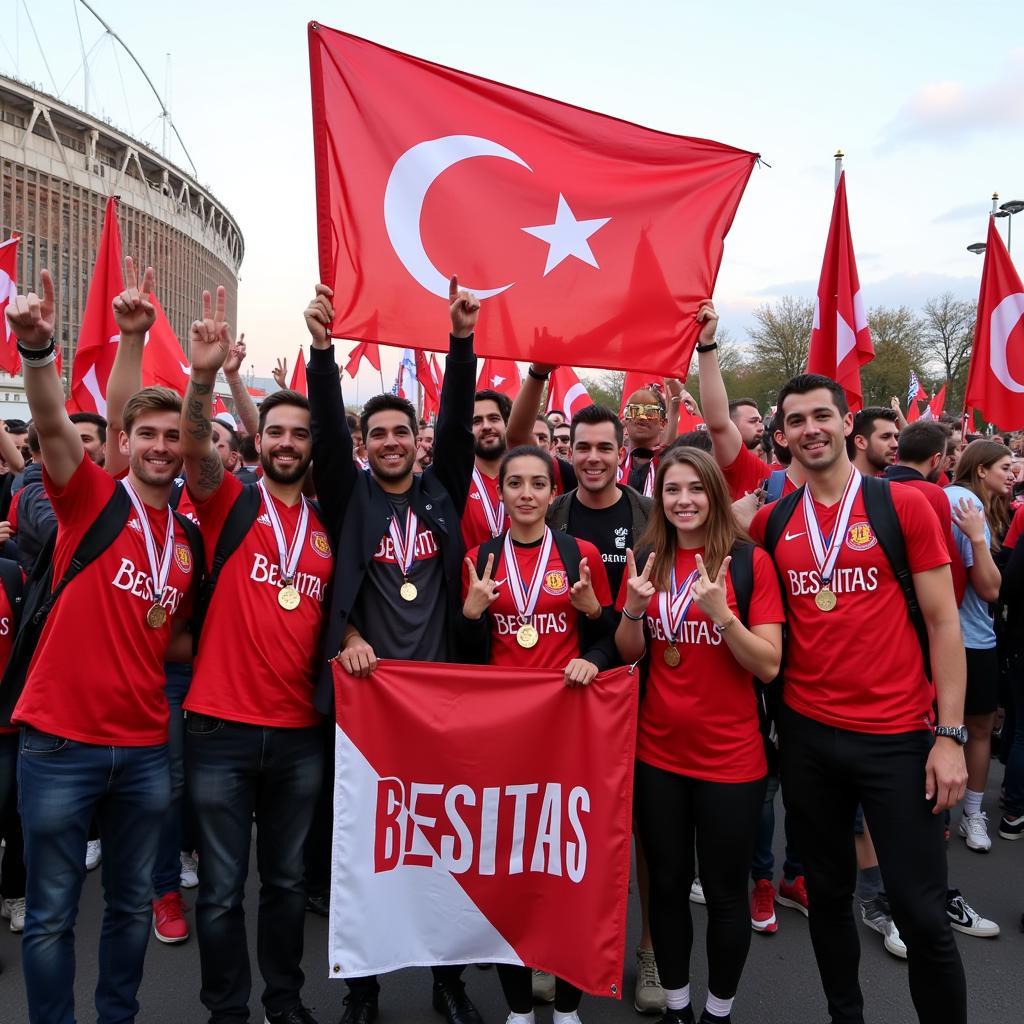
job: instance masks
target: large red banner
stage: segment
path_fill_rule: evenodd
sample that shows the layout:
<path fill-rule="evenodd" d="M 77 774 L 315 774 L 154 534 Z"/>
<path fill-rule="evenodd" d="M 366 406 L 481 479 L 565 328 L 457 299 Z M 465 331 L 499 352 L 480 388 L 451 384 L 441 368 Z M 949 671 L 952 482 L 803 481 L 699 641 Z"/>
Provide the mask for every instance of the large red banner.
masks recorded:
<path fill-rule="evenodd" d="M 629 864 L 637 686 L 627 667 L 601 673 L 588 688 L 566 688 L 561 671 L 381 661 L 372 678 L 356 679 L 334 665 L 337 716 L 334 836 L 329 952 L 332 977 L 361 976 L 412 966 L 490 962 L 523 964 L 551 972 L 590 993 L 621 996 Z"/>
<path fill-rule="evenodd" d="M 492 357 L 679 375 L 688 364 L 700 328 L 693 319 L 701 300 L 712 296 L 727 234 L 757 155 L 706 140 L 658 132 L 409 56 L 312 22 L 309 35 L 321 280 L 335 289 L 333 335 L 402 346 L 443 349 L 450 274 L 484 300 L 476 337 L 477 352 Z"/>

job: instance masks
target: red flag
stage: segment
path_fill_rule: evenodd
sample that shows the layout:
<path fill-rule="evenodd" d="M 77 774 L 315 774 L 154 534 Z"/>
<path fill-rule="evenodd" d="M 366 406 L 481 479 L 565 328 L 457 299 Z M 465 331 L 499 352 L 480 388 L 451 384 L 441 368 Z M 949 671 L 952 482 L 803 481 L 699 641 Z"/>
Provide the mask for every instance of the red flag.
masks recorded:
<path fill-rule="evenodd" d="M 10 330 L 5 313 L 8 304 L 17 297 L 17 248 L 19 236 L 14 234 L 11 238 L 0 244 L 0 368 L 12 376 L 20 373 L 21 364 L 16 345 L 16 339 Z"/>
<path fill-rule="evenodd" d="M 156 319 L 146 338 L 142 364 L 142 386 L 160 385 L 168 387 L 183 395 L 188 384 L 191 370 L 179 343 L 156 296 L 152 292 L 149 296 L 156 310 Z M 106 380 L 103 384 L 104 394 L 106 389 Z"/>
<path fill-rule="evenodd" d="M 297 391 L 303 395 L 308 395 L 306 370 L 306 366 L 303 349 L 300 347 L 289 386 L 291 390 Z"/>
<path fill-rule="evenodd" d="M 486 357 L 482 364 L 477 384 L 478 390 L 488 389 L 500 392 L 512 399 L 516 397 L 520 388 L 521 379 L 518 367 L 514 361 L 496 358 Z"/>
<path fill-rule="evenodd" d="M 321 280 L 335 288 L 336 335 L 363 338 L 356 326 L 379 312 L 378 342 L 431 347 L 411 339 L 437 339 L 451 272 L 484 302 L 476 339 L 477 352 L 500 358 L 550 362 L 555 345 L 559 364 L 642 369 L 661 375 L 684 365 L 701 326 L 693 319 L 701 300 L 712 294 L 727 234 L 757 155 L 709 141 L 657 132 L 418 59 L 312 22 L 309 33 Z M 633 276 L 639 248 L 648 247 L 661 276 Z M 514 333 L 506 332 L 489 299 L 499 295 L 507 302 Z"/>
<path fill-rule="evenodd" d="M 863 406 L 859 367 L 875 358 L 859 283 L 849 222 L 844 171 L 836 189 L 832 216 L 817 295 L 807 368 L 807 372 L 820 374 L 833 378 L 844 387 L 850 408 L 855 411 Z"/>
<path fill-rule="evenodd" d="M 434 379 L 430 362 L 430 354 L 418 348 L 415 352 L 415 362 L 417 379 L 423 391 L 425 406 L 428 399 L 435 405 L 439 402 L 439 389 Z"/>
<path fill-rule="evenodd" d="M 214 394 L 212 406 L 212 410 L 214 418 L 223 415 L 230 415 L 226 405 L 220 395 Z M 232 421 L 234 421 L 234 417 L 232 417 Z"/>
<path fill-rule="evenodd" d="M 351 678 L 335 663 L 336 718 L 335 777 L 339 797 L 335 805 L 329 960 L 345 976 L 381 973 L 408 965 L 476 962 L 526 964 L 552 972 L 589 993 L 621 996 L 637 691 L 626 667 L 602 673 L 585 689 L 566 688 L 562 671 L 463 665 L 380 661 L 371 686 Z"/>
<path fill-rule="evenodd" d="M 1004 429 L 1016 429 L 1024 424 L 1024 287 L 996 227 L 994 218 L 990 218 L 968 381 L 965 396 L 965 407 L 978 409 L 986 420 Z"/>
<path fill-rule="evenodd" d="M 930 415 L 933 419 L 937 419 L 944 411 L 947 384 L 944 384 L 940 390 L 931 400 L 929 404 Z"/>
<path fill-rule="evenodd" d="M 443 374 L 441 370 L 435 353 L 431 352 L 429 356 L 429 364 L 425 373 L 420 373 L 420 380 L 424 387 L 424 394 L 422 416 L 429 421 L 436 419 L 440 409 L 440 395 L 443 384 Z M 428 391 L 426 383 L 428 378 L 432 382 L 433 395 Z M 417 364 L 421 353 L 417 352 Z"/>
<path fill-rule="evenodd" d="M 571 367 L 560 366 L 553 371 L 550 381 L 548 391 L 547 412 L 558 409 L 565 413 L 567 419 L 571 421 L 575 412 L 593 403 L 592 398 Z"/>
<path fill-rule="evenodd" d="M 352 349 L 344 370 L 350 377 L 355 378 L 363 358 L 367 359 L 371 366 L 379 372 L 381 368 L 379 349 L 375 343 L 360 342 Z"/>
<path fill-rule="evenodd" d="M 106 385 L 114 359 L 119 332 L 112 311 L 112 299 L 123 290 L 121 238 L 116 213 L 118 198 L 111 196 L 107 201 L 99 247 L 91 278 L 80 332 L 73 360 L 70 396 L 79 410 L 106 413 Z"/>

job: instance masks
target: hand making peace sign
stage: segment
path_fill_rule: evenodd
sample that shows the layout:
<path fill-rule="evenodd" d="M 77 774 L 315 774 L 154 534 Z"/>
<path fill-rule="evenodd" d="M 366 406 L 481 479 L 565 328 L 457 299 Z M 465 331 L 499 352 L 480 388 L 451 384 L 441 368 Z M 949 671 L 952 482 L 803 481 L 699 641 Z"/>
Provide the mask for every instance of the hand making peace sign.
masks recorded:
<path fill-rule="evenodd" d="M 638 575 L 634 552 L 627 548 L 626 558 L 627 562 L 627 592 L 624 608 L 634 618 L 643 615 L 656 591 L 654 584 L 649 580 L 656 556 L 651 552 L 646 561 L 643 571 Z"/>
<path fill-rule="evenodd" d="M 229 329 L 225 320 L 226 292 L 223 286 L 218 286 L 216 290 L 216 306 L 209 291 L 204 291 L 202 296 L 203 310 L 202 319 L 193 322 L 190 334 L 190 357 L 192 370 L 216 374 L 226 360 L 231 344 Z"/>
<path fill-rule="evenodd" d="M 693 601 L 715 624 L 723 624 L 731 615 L 727 600 L 726 582 L 731 556 L 725 556 L 716 577 L 712 580 L 708 573 L 701 555 L 696 554 L 696 566 L 700 576 L 693 587 Z"/>

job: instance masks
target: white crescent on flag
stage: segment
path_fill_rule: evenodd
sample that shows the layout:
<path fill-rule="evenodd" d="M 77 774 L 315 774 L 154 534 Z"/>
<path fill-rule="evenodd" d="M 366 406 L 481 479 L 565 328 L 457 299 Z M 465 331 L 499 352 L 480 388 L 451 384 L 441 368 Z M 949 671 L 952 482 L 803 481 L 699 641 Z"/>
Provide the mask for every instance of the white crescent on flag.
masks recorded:
<path fill-rule="evenodd" d="M 1009 390 L 1016 393 L 1024 393 L 1024 384 L 1013 376 L 1008 366 L 1007 349 L 1009 336 L 1024 316 L 1024 293 L 1015 293 L 1006 296 L 993 310 L 990 320 L 990 365 L 993 373 L 1000 382 Z"/>

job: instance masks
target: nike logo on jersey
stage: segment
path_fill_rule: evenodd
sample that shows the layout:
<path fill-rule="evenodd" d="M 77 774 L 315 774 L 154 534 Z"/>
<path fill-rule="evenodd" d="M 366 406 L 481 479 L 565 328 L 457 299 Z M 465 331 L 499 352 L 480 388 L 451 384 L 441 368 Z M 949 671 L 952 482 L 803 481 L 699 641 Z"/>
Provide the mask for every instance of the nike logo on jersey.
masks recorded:
<path fill-rule="evenodd" d="M 795 532 L 797 533 L 791 533 L 787 530 L 785 534 L 785 540 L 790 541 L 798 538 L 804 535 L 806 531 Z"/>

